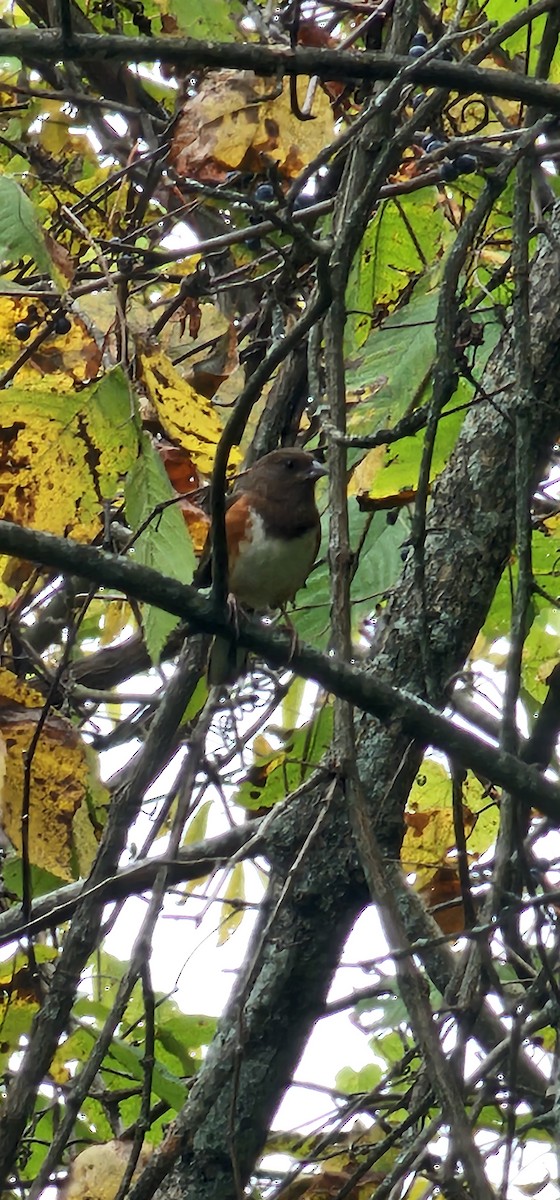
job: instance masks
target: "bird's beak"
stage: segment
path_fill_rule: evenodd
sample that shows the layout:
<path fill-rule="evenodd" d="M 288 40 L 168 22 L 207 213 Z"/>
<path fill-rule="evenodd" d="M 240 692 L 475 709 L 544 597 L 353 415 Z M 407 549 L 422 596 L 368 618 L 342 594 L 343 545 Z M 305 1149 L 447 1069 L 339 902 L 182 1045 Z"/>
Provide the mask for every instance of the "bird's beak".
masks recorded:
<path fill-rule="evenodd" d="M 327 468 L 317 460 L 315 458 L 310 465 L 307 474 L 307 476 L 310 480 L 315 481 L 328 474 Z"/>

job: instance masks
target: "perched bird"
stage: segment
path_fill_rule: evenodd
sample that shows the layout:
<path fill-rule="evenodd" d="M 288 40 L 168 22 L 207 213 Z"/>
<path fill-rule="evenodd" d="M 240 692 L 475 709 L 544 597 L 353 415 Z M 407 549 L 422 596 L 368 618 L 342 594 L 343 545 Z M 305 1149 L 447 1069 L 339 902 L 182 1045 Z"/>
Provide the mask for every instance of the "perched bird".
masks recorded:
<path fill-rule="evenodd" d="M 225 525 L 228 554 L 228 579 L 229 591 L 234 600 L 246 610 L 260 613 L 284 607 L 304 584 L 316 558 L 321 538 L 320 521 L 315 499 L 315 483 L 327 471 L 309 452 L 293 448 L 284 448 L 268 453 L 238 478 L 226 503 Z M 208 678 L 210 684 L 217 685 L 234 682 L 246 657 L 231 643 L 216 637 L 210 652 Z M 211 584 L 211 552 L 208 544 L 194 579 L 199 587 Z"/>

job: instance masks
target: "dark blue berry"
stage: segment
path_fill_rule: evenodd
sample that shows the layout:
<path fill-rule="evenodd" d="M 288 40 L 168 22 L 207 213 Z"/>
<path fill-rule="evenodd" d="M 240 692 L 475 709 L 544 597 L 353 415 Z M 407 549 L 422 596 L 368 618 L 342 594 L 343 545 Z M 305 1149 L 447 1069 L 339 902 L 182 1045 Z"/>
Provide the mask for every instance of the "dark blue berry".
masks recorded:
<path fill-rule="evenodd" d="M 248 250 L 256 252 L 260 251 L 261 247 L 260 239 L 256 238 L 250 238 L 245 240 L 245 244 Z"/>
<path fill-rule="evenodd" d="M 423 90 L 412 97 L 411 104 L 413 111 L 416 111 L 426 98 L 426 94 Z"/>
<path fill-rule="evenodd" d="M 271 184 L 265 183 L 260 183 L 255 190 L 254 195 L 255 201 L 259 203 L 269 203 L 275 200 L 275 195 L 274 189 Z"/>
<path fill-rule="evenodd" d="M 439 168 L 439 173 L 441 181 L 450 182 L 456 180 L 460 174 L 455 161 L 444 161 Z"/>
<path fill-rule="evenodd" d="M 304 194 L 300 193 L 296 198 L 293 205 L 293 210 L 294 212 L 306 209 L 317 203 L 317 198 L 309 194 Z"/>
<path fill-rule="evenodd" d="M 476 171 L 478 167 L 477 159 L 473 155 L 467 154 L 462 154 L 456 158 L 455 163 L 458 173 L 459 174 L 472 173 Z"/>
<path fill-rule="evenodd" d="M 429 41 L 428 37 L 423 30 L 418 30 L 416 34 L 412 37 L 411 46 L 421 46 L 425 49 L 428 47 Z"/>
<path fill-rule="evenodd" d="M 437 139 L 433 139 L 425 146 L 425 150 L 428 154 L 444 148 L 446 144 L 445 142 Z"/>
<path fill-rule="evenodd" d="M 27 322 L 20 321 L 16 324 L 14 331 L 16 338 L 21 341 L 26 341 L 29 337 L 31 332 L 31 328 Z"/>
<path fill-rule="evenodd" d="M 437 55 L 438 58 L 443 61 L 453 61 L 453 55 L 451 49 L 448 47 L 444 47 Z"/>
<path fill-rule="evenodd" d="M 127 253 L 122 253 L 117 260 L 117 266 L 120 273 L 126 276 L 128 276 L 132 274 L 134 267 L 134 260 L 133 256 Z"/>
<path fill-rule="evenodd" d="M 56 317 L 54 325 L 54 332 L 58 335 L 66 335 L 71 329 L 71 321 L 63 314 L 61 314 Z"/>
<path fill-rule="evenodd" d="M 425 51 L 425 47 L 417 45 L 412 44 L 409 49 L 408 56 L 413 59 L 418 59 L 424 56 Z"/>

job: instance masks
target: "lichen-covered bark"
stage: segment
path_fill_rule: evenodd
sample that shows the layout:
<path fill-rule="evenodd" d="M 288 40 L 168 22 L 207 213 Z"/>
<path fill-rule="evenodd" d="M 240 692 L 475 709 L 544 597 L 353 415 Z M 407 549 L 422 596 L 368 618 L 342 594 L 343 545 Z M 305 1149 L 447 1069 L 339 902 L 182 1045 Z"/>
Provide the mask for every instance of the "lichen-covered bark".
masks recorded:
<path fill-rule="evenodd" d="M 161 1200 L 180 1195 L 185 1200 L 229 1200 L 246 1181 L 265 1139 L 269 1120 L 279 1102 L 327 992 L 343 941 L 366 897 L 352 852 L 340 784 L 320 815 L 329 788 L 287 806 L 275 820 L 274 858 L 277 876 L 248 957 L 210 1053 L 192 1093 L 184 1125 L 182 1158 L 173 1175 L 159 1189 Z M 426 539 L 426 594 L 429 660 L 443 705 L 451 677 L 461 668 L 484 619 L 511 547 L 514 534 L 515 486 L 513 417 L 517 406 L 529 405 L 529 398 L 517 395 L 511 334 L 506 334 L 490 360 L 482 386 L 492 400 L 476 404 L 468 415 L 454 453 L 435 490 Z M 560 313 L 559 266 L 560 208 L 557 204 L 532 268 L 532 333 L 536 384 L 529 414 L 532 432 L 531 467 L 536 480 L 555 438 L 560 414 Z M 423 749 L 413 748 L 399 726 L 386 726 L 363 714 L 357 725 L 358 768 L 381 844 L 392 856 L 401 837 L 403 800 Z M 406 565 L 373 648 L 371 667 L 392 683 L 421 695 L 424 691 L 420 606 L 412 562 Z M 281 900 L 281 881 L 315 822 L 316 831 Z"/>

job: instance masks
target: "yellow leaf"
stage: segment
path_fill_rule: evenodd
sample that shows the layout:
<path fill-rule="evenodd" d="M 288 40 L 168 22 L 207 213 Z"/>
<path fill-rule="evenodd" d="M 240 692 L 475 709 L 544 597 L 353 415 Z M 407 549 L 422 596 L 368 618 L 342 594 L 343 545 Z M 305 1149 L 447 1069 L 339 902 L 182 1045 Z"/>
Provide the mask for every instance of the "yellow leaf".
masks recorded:
<path fill-rule="evenodd" d="M 36 390 L 43 394 L 48 392 L 58 397 L 63 393 L 70 393 L 75 399 L 76 385 L 89 381 L 97 376 L 101 359 L 100 350 L 81 318 L 69 313 L 70 329 L 67 333 L 58 335 L 51 334 L 17 371 L 15 387 L 8 394 L 13 397 L 20 390 L 28 393 Z M 0 373 L 13 365 L 25 348 L 15 335 L 15 326 L 22 322 L 29 324 L 31 337 L 40 330 L 45 318 L 51 315 L 39 299 L 32 303 L 30 297 L 16 298 L 9 296 L 0 296 Z"/>
<path fill-rule="evenodd" d="M 219 419 L 211 403 L 193 388 L 178 372 L 163 352 L 143 353 L 140 358 L 143 382 L 150 400 L 154 406 L 164 429 L 169 436 L 187 451 L 198 468 L 204 474 L 210 473 L 214 458 L 214 452 L 222 431 Z M 230 465 L 234 466 L 242 460 L 239 452 L 234 450 L 230 456 Z"/>
<path fill-rule="evenodd" d="M 122 599 L 118 599 L 109 602 L 106 606 L 103 621 L 103 626 L 101 636 L 101 645 L 105 646 L 111 644 L 123 631 L 132 620 L 132 616 L 130 606 L 126 600 Z"/>
<path fill-rule="evenodd" d="M 282 747 L 275 749 L 264 735 L 260 734 L 255 736 L 252 745 L 253 761 L 249 773 L 253 783 L 259 782 L 259 786 L 264 786 L 266 780 L 271 773 L 287 759 L 286 750 Z"/>
<path fill-rule="evenodd" d="M 132 421 L 128 383 L 118 368 L 96 384 L 70 395 L 59 395 L 46 388 L 35 392 L 17 388 L 0 393 L 0 423 L 3 429 L 2 454 L 10 469 L 0 472 L 0 517 L 29 528 L 45 530 L 63 536 L 70 534 L 77 540 L 90 541 L 101 530 L 103 499 L 111 500 L 118 494 L 122 477 L 135 461 L 138 447 L 136 430 Z M 19 568 L 15 568 L 17 577 L 12 584 L 13 561 L 3 555 L 0 559 L 0 598 L 10 600 L 21 579 Z"/>
<path fill-rule="evenodd" d="M 440 865 L 445 861 L 450 850 L 455 844 L 455 836 L 452 810 L 434 809 L 431 813 L 418 814 L 416 820 L 413 815 L 407 815 L 407 828 L 401 849 L 401 860 L 404 871 L 416 871 L 415 889 L 421 888 L 433 876 Z"/>
<path fill-rule="evenodd" d="M 107 1143 L 89 1146 L 79 1154 L 72 1164 L 66 1181 L 59 1191 L 59 1200 L 111 1200 L 116 1195 L 127 1166 L 132 1147 L 131 1143 L 116 1140 Z M 134 1182 L 144 1168 L 154 1148 L 146 1146 L 142 1148 L 132 1180 Z"/>
<path fill-rule="evenodd" d="M 41 708 L 44 702 L 44 696 L 39 692 L 20 680 L 10 671 L 5 668 L 0 668 L 0 709 L 13 703 L 20 705 L 26 708 Z"/>
<path fill-rule="evenodd" d="M 231 937 L 242 921 L 244 913 L 243 907 L 233 906 L 227 901 L 242 901 L 245 897 L 245 872 L 243 863 L 237 863 L 231 871 L 225 893 L 225 900 L 223 905 L 218 934 L 217 945 L 221 946 Z"/>
<path fill-rule="evenodd" d="M 442 867 L 456 867 L 455 838 L 452 804 L 452 784 L 450 776 L 441 763 L 428 758 L 423 761 L 410 793 L 405 816 L 407 828 L 401 850 L 401 859 L 404 871 L 416 871 L 415 889 L 421 890 L 432 880 Z M 498 808 L 492 797 L 469 771 L 462 787 L 462 815 L 468 853 L 471 860 L 486 851 L 495 839 L 498 825 Z"/>
<path fill-rule="evenodd" d="M 36 701 L 37 694 L 23 684 L 9 679 L 9 672 L 1 671 L 0 682 L 3 694 L 0 704 L 0 737 L 5 748 L 4 778 L 0 803 L 0 819 L 4 830 L 16 849 L 22 852 L 22 818 L 27 807 L 29 812 L 29 855 L 31 864 L 47 870 L 59 878 L 70 880 L 87 871 L 97 848 L 96 836 L 86 803 L 88 795 L 96 785 L 89 765 L 86 747 L 70 721 L 55 713 L 49 715 L 40 731 L 32 757 L 30 773 L 26 775 L 26 757 L 37 734 L 42 708 L 29 706 Z M 105 791 L 98 785 L 100 803 L 105 797 Z M 10 702 L 10 691 L 15 698 Z"/>
<path fill-rule="evenodd" d="M 59 111 L 49 116 L 42 124 L 40 134 L 40 141 L 43 149 L 53 156 L 61 156 L 64 150 L 69 150 L 71 146 L 70 126 L 72 119 L 61 111 L 59 105 Z"/>
<path fill-rule="evenodd" d="M 26 955 L 18 951 L 14 956 L 2 964 L 0 971 L 0 1024 L 2 1031 L 2 1049 L 16 1050 L 21 1033 L 27 1033 L 33 1016 L 39 1007 L 42 999 L 40 982 L 35 972 L 30 969 L 28 960 Z M 54 961 L 58 953 L 54 948 L 38 945 L 36 949 L 36 961 L 40 964 Z"/>

